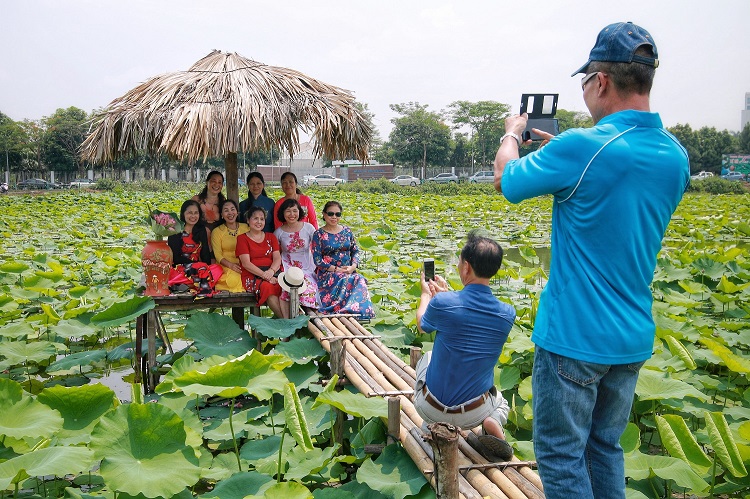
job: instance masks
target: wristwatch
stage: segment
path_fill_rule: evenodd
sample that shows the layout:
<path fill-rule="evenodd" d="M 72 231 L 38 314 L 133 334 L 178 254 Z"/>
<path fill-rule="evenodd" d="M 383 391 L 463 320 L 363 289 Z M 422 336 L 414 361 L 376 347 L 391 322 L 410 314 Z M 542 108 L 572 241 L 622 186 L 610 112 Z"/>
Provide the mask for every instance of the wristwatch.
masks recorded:
<path fill-rule="evenodd" d="M 502 144 L 505 138 L 510 137 L 514 138 L 516 141 L 519 148 L 520 148 L 522 142 L 519 136 L 513 132 L 509 132 L 504 134 L 501 138 L 501 144 Z"/>

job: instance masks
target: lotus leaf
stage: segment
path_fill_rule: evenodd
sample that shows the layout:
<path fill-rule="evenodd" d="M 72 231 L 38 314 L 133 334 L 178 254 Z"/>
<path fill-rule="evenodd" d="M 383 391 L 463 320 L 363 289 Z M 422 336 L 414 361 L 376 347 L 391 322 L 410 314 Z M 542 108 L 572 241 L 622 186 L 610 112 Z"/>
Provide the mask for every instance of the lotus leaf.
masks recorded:
<path fill-rule="evenodd" d="M 295 387 L 293 383 L 287 383 L 284 387 L 284 408 L 286 427 L 297 443 L 305 451 L 311 451 L 313 447 L 307 422 L 304 411 Z"/>
<path fill-rule="evenodd" d="M 663 445 L 672 456 L 682 460 L 692 467 L 695 471 L 701 475 L 705 474 L 711 466 L 712 462 L 704 452 L 697 442 L 694 436 L 688 427 L 683 418 L 677 415 L 665 415 L 664 417 L 656 415 L 656 422 Z"/>
<path fill-rule="evenodd" d="M 83 366 L 96 363 L 106 358 L 107 354 L 106 350 L 89 350 L 68 355 L 61 359 L 50 364 L 47 369 L 47 372 L 52 372 L 68 370 L 74 367 Z"/>
<path fill-rule="evenodd" d="M 417 493 L 427 482 L 419 470 L 404 449 L 394 444 L 386 447 L 376 460 L 366 460 L 357 472 L 357 480 L 367 485 L 372 489 L 380 492 L 390 498 L 400 499 Z"/>
<path fill-rule="evenodd" d="M 112 389 L 100 384 L 94 384 L 77 387 L 70 387 L 56 386 L 45 389 L 36 396 L 39 402 L 59 412 L 63 419 L 62 429 L 55 437 L 67 444 L 89 442 L 91 430 L 103 414 L 120 404 Z"/>
<path fill-rule="evenodd" d="M 258 317 L 250 315 L 247 320 L 249 326 L 256 330 L 264 336 L 268 338 L 287 338 L 294 334 L 296 330 L 306 327 L 310 317 L 305 315 L 301 315 L 293 319 L 277 319 Z"/>
<path fill-rule="evenodd" d="M 214 355 L 226 357 L 240 357 L 252 349 L 254 341 L 245 330 L 239 328 L 235 322 L 228 316 L 217 314 L 200 312 L 191 316 L 185 328 L 185 336 L 195 341 L 195 346 L 201 354 L 207 357 Z"/>
<path fill-rule="evenodd" d="M 98 313 L 92 317 L 92 322 L 101 327 L 111 327 L 120 325 L 136 319 L 139 316 L 151 310 L 156 306 L 152 298 L 135 296 L 123 302 L 116 302 L 102 312 Z"/>
<path fill-rule="evenodd" d="M 302 447 L 298 445 L 283 455 L 289 464 L 288 469 L 284 476 L 285 480 L 298 480 L 300 481 L 309 475 L 318 473 L 337 459 L 336 455 L 339 450 L 339 445 L 334 445 L 325 449 L 313 448 L 306 450 Z"/>
<path fill-rule="evenodd" d="M 683 461 L 679 459 L 670 457 L 644 454 L 639 451 L 633 451 L 625 456 L 625 473 L 627 477 L 631 477 L 635 479 L 645 479 L 649 478 L 651 473 L 665 480 L 672 480 L 679 486 L 695 492 L 700 493 L 708 489 L 709 485 Z"/>
<path fill-rule="evenodd" d="M 262 496 L 267 489 L 276 483 L 272 477 L 251 471 L 236 473 L 227 479 L 222 481 L 211 491 L 199 497 L 207 499 L 211 498 L 224 499 L 242 499 L 251 496 Z"/>
<path fill-rule="evenodd" d="M 308 338 L 293 338 L 287 342 L 281 342 L 275 346 L 274 351 L 285 356 L 299 364 L 307 364 L 313 359 L 322 357 L 326 352 L 318 341 L 312 341 Z"/>
<path fill-rule="evenodd" d="M 17 339 L 29 336 L 35 335 L 36 332 L 32 326 L 26 322 L 14 322 L 0 327 L 0 336 L 8 338 Z"/>
<path fill-rule="evenodd" d="M 47 447 L 16 457 L 0 463 L 0 490 L 4 490 L 30 476 L 64 476 L 70 474 L 76 474 L 88 471 L 94 462 L 94 454 L 90 449 L 83 447 Z"/>
<path fill-rule="evenodd" d="M 382 397 L 375 397 L 369 398 L 359 393 L 354 393 L 346 391 L 337 392 L 332 390 L 335 384 L 333 377 L 327 388 L 317 396 L 313 408 L 317 407 L 321 404 L 325 404 L 330 405 L 356 417 L 372 418 L 377 417 L 387 418 L 387 403 Z"/>
<path fill-rule="evenodd" d="M 636 386 L 636 394 L 639 400 L 646 400 L 675 399 L 680 400 L 685 397 L 692 397 L 702 401 L 708 400 L 707 396 L 686 383 L 670 377 L 665 373 L 658 372 L 645 368 L 640 371 L 638 380 Z"/>
<path fill-rule="evenodd" d="M 724 466 L 728 469 L 730 473 L 736 477 L 743 477 L 747 475 L 747 471 L 728 425 L 722 413 L 706 411 L 704 416 L 711 445 L 716 455 Z"/>
<path fill-rule="evenodd" d="M 296 482 L 280 482 L 282 483 L 277 483 L 265 490 L 265 491 L 262 497 L 265 499 L 312 499 L 313 497 L 312 493 L 303 485 Z"/>
<path fill-rule="evenodd" d="M 30 363 L 39 363 L 47 361 L 56 354 L 57 350 L 56 344 L 46 341 L 41 341 L 30 343 L 16 341 L 18 342 L 0 342 L 0 356 L 6 357 L 5 362 L 24 365 Z"/>
<path fill-rule="evenodd" d="M 142 494 L 149 498 L 160 497 L 171 497 L 197 482 L 200 477 L 200 466 L 195 449 L 187 445 L 184 423 L 174 411 L 158 404 L 127 404 L 119 407 L 103 416 L 92 432 L 90 446 L 97 458 L 102 460 L 100 472 L 111 489 L 133 495 Z"/>
<path fill-rule="evenodd" d="M 98 332 L 96 328 L 84 323 L 79 320 L 73 320 L 65 319 L 67 320 L 62 320 L 56 323 L 56 325 L 50 328 L 55 335 L 65 339 L 86 337 L 95 336 Z"/>

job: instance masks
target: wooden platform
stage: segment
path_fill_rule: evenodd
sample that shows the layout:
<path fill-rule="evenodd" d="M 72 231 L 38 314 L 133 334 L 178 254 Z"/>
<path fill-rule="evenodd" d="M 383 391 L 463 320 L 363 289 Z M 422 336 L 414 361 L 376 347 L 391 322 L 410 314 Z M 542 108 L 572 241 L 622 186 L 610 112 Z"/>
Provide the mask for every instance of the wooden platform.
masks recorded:
<path fill-rule="evenodd" d="M 309 311 L 310 320 L 308 328 L 326 350 L 331 352 L 331 343 L 338 341 L 347 341 L 344 370 L 347 379 L 362 393 L 368 396 L 398 397 L 400 404 L 400 423 L 399 439 L 405 449 L 430 483 L 435 488 L 434 468 L 431 446 L 423 440 L 422 420 L 415 410 L 411 400 L 416 378 L 415 370 L 405 363 L 378 339 L 364 328 L 355 318 L 347 316 L 327 317 Z M 471 499 L 486 497 L 502 499 L 540 499 L 545 498 L 540 478 L 529 463 L 522 463 L 515 456 L 510 465 L 486 466 L 490 464 L 460 437 L 459 442 L 459 497 Z"/>

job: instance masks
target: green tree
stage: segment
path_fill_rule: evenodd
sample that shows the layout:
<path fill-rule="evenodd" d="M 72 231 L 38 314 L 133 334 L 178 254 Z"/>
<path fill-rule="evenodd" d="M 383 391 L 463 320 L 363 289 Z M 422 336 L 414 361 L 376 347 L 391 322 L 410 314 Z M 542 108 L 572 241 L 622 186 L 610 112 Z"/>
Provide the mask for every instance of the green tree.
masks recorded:
<path fill-rule="evenodd" d="M 368 104 L 365 103 L 355 102 L 355 106 L 360 113 L 364 116 L 366 121 L 372 130 L 372 136 L 370 144 L 370 157 L 375 157 L 378 150 L 383 146 L 383 141 L 379 134 L 379 132 L 374 124 L 374 119 L 375 115 L 369 109 Z"/>
<path fill-rule="evenodd" d="M 562 109 L 558 109 L 555 116 L 558 120 L 558 124 L 560 133 L 572 128 L 589 128 L 593 126 L 593 121 L 590 115 L 587 113 L 579 111 L 570 111 Z"/>
<path fill-rule="evenodd" d="M 726 130 L 719 132 L 715 127 L 703 127 L 696 132 L 699 151 L 699 156 L 696 162 L 697 171 L 705 170 L 719 174 L 721 165 L 722 154 L 736 153 L 739 149 L 737 138 Z"/>
<path fill-rule="evenodd" d="M 455 168 L 468 167 L 472 167 L 471 148 L 471 144 L 465 134 L 457 133 L 454 138 L 454 148 L 449 163 L 450 166 Z"/>
<path fill-rule="evenodd" d="M 83 167 L 78 155 L 78 150 L 85 137 L 87 128 L 86 123 L 88 117 L 86 112 L 75 107 L 70 107 L 66 109 L 59 108 L 52 116 L 43 119 L 47 129 L 44 139 L 44 145 L 43 158 L 49 169 L 60 171 L 77 171 L 79 175 L 83 175 Z"/>
<path fill-rule="evenodd" d="M 26 139 L 23 129 L 19 124 L 6 115 L 0 112 L 0 150 L 3 156 L 2 161 L 2 168 L 9 175 L 11 169 L 16 170 L 20 165 L 23 150 L 23 146 Z"/>
<path fill-rule="evenodd" d="M 448 106 L 451 120 L 455 128 L 467 126 L 471 129 L 477 156 L 481 161 L 482 168 L 488 164 L 488 159 L 494 158 L 499 143 L 499 139 L 504 133 L 504 120 L 510 113 L 510 106 L 496 101 L 481 101 L 477 102 L 463 101 L 455 101 Z"/>
<path fill-rule="evenodd" d="M 738 137 L 738 142 L 739 152 L 745 154 L 750 154 L 750 121 L 743 129 L 740 133 Z"/>
<path fill-rule="evenodd" d="M 427 110 L 428 105 L 422 105 L 417 102 L 410 102 L 403 104 L 391 104 L 390 108 L 401 116 L 390 121 L 395 125 L 390 134 L 388 147 L 392 148 L 394 160 L 402 162 L 412 166 L 421 165 L 423 177 L 424 176 L 427 164 L 438 166 L 447 166 L 453 147 L 450 129 L 445 123 L 441 114 L 433 112 Z"/>

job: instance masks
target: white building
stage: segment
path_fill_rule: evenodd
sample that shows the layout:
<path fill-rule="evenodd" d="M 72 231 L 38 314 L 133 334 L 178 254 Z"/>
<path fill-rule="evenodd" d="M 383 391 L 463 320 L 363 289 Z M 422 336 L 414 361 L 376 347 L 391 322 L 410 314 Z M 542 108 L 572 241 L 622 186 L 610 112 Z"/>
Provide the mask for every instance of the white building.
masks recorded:
<path fill-rule="evenodd" d="M 745 92 L 745 102 L 743 108 L 741 112 L 741 122 L 740 131 L 742 131 L 747 124 L 750 123 L 750 92 Z"/>

